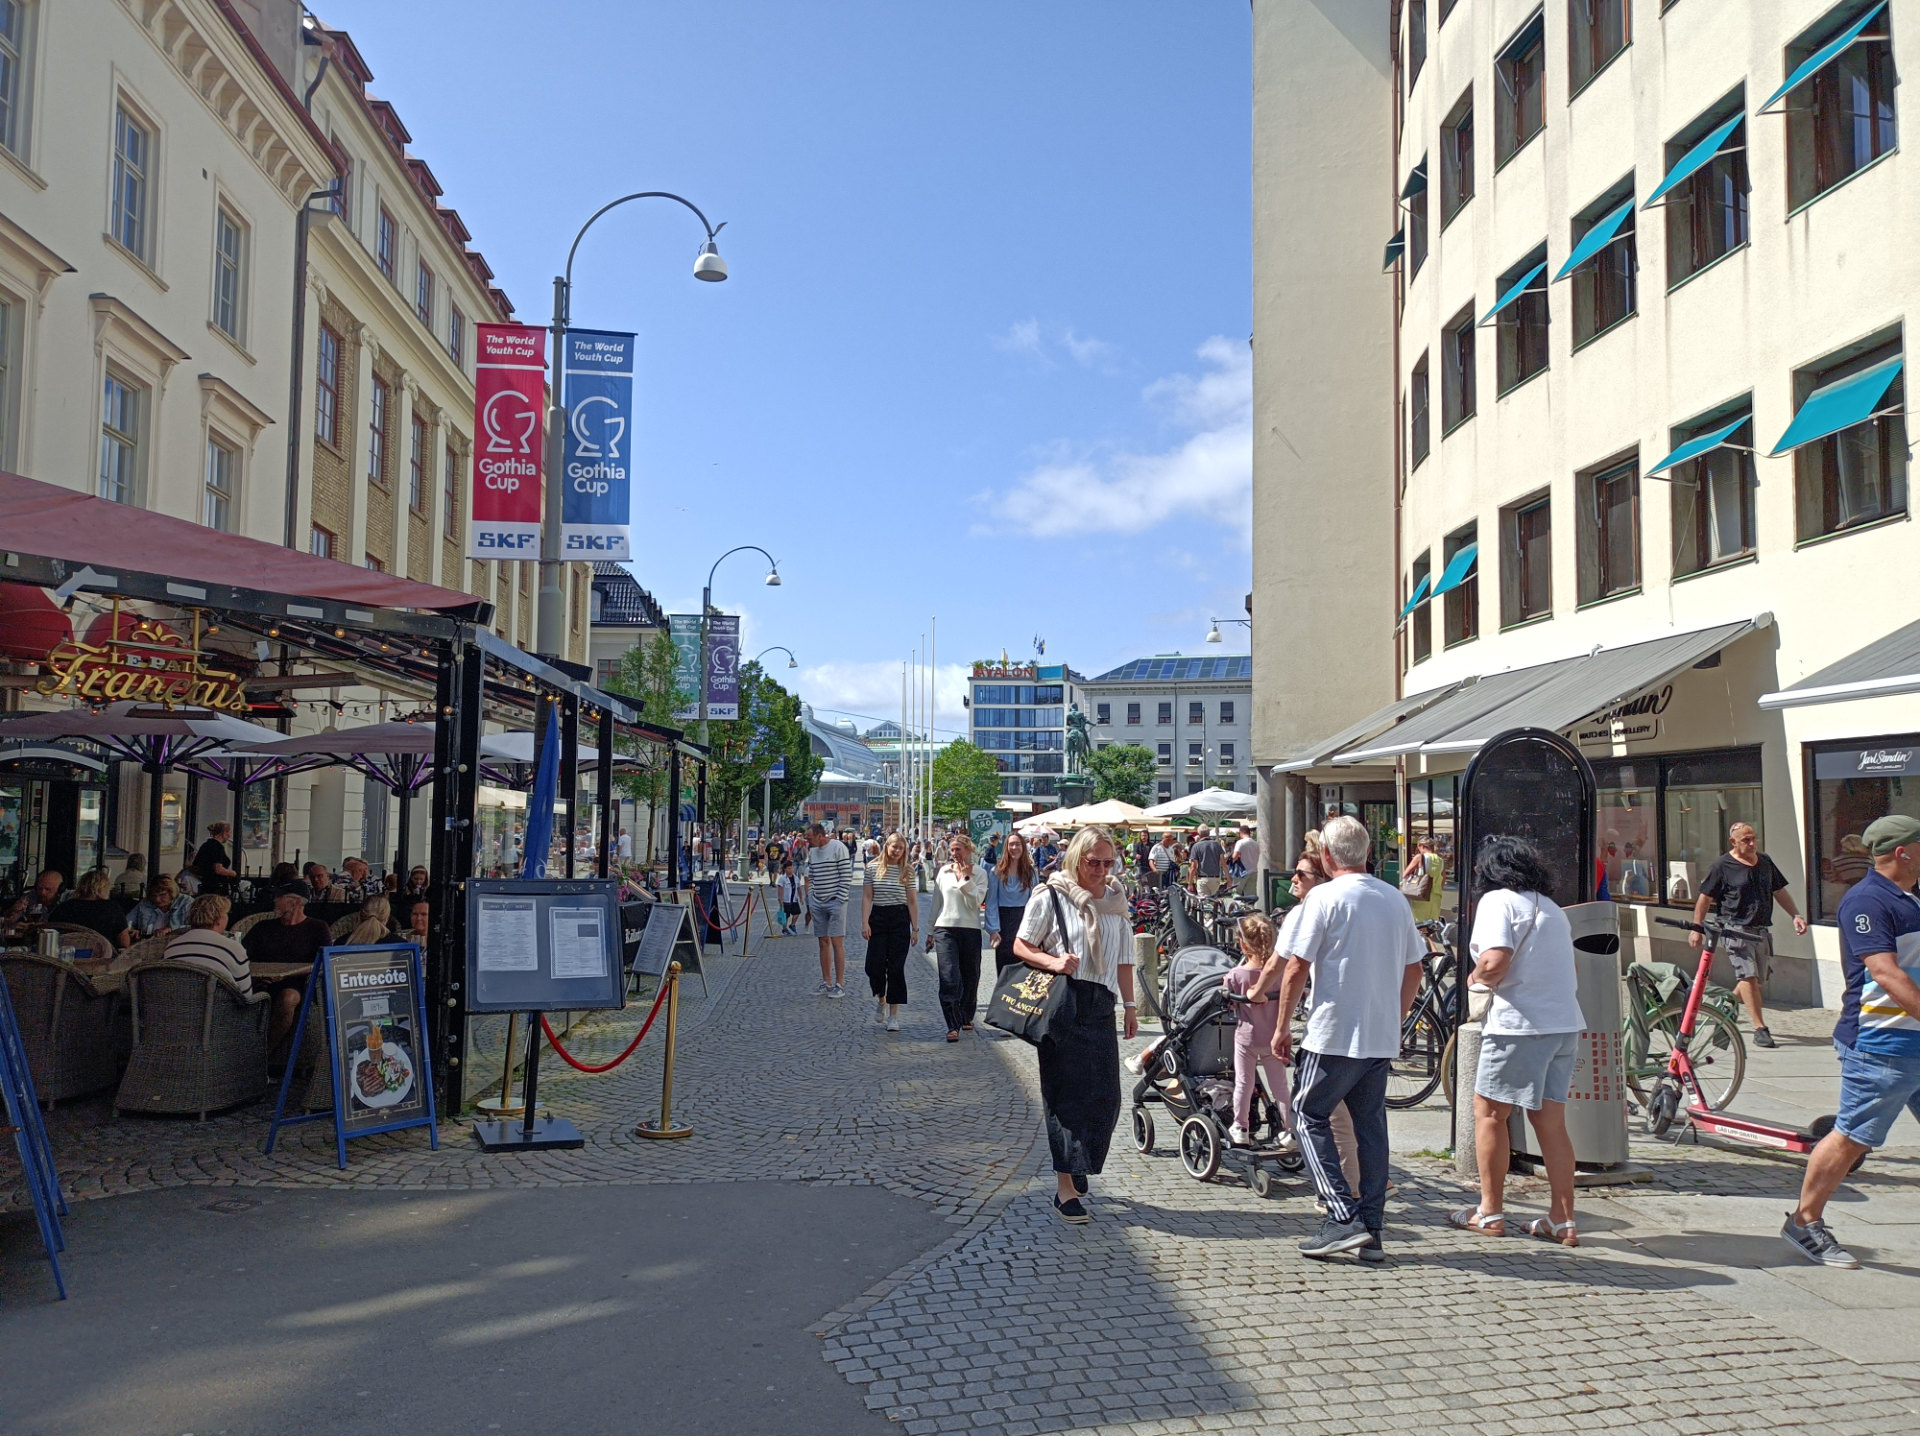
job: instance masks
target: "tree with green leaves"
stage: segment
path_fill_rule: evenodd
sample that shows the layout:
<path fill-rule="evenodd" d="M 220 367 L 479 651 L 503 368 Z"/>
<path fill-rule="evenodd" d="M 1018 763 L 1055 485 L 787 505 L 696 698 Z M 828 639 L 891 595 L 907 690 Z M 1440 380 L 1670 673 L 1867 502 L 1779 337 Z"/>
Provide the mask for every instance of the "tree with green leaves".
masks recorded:
<path fill-rule="evenodd" d="M 786 759 L 786 777 L 771 784 L 776 812 L 796 809 L 814 789 L 826 763 L 813 752 L 801 719 L 801 700 L 767 675 L 757 662 L 749 662 L 740 667 L 740 719 L 710 722 L 711 750 L 708 778 L 708 817 L 720 833 L 741 816 L 743 799 L 758 809 L 769 773 L 778 759 Z"/>
<path fill-rule="evenodd" d="M 1136 744 L 1121 744 L 1098 750 L 1088 755 L 1084 763 L 1085 771 L 1095 779 L 1093 801 L 1098 802 L 1116 800 L 1140 807 L 1148 806 L 1156 765 L 1155 755 L 1146 747 Z"/>
<path fill-rule="evenodd" d="M 996 759 L 966 740 L 954 740 L 936 753 L 931 767 L 932 805 L 935 815 L 944 819 L 965 819 L 972 810 L 994 808 L 1000 797 L 1000 778 Z"/>
<path fill-rule="evenodd" d="M 615 694 L 639 700 L 646 720 L 657 724 L 673 726 L 675 711 L 697 701 L 697 696 L 677 686 L 677 650 L 666 632 L 656 632 L 635 642 L 622 656 L 608 689 Z M 655 814 L 668 800 L 671 752 L 665 744 L 637 739 L 623 739 L 620 746 L 633 765 L 616 779 L 620 791 L 647 810 L 645 860 L 653 861 Z"/>

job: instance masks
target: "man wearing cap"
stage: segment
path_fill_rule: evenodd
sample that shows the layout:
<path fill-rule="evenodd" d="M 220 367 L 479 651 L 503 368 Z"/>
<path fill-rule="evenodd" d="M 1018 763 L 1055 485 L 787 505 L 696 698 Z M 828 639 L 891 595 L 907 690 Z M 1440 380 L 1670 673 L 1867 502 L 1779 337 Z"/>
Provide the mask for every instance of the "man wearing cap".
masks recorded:
<path fill-rule="evenodd" d="M 1845 986 L 1841 1016 L 1833 1033 L 1841 1064 L 1841 1093 L 1835 1125 L 1810 1154 L 1797 1209 L 1787 1214 L 1781 1236 L 1810 1261 L 1826 1266 L 1857 1268 L 1860 1262 L 1841 1246 L 1823 1221 L 1824 1206 L 1862 1155 L 1885 1144 L 1892 1124 L 1904 1107 L 1920 1120 L 1920 902 L 1913 893 L 1920 876 L 1920 818 L 1894 813 L 1870 823 L 1861 838 L 1873 861 L 1873 871 L 1847 891 L 1837 910 Z"/>
<path fill-rule="evenodd" d="M 1808 925 L 1786 890 L 1789 882 L 1759 846 L 1756 830 L 1746 822 L 1735 822 L 1729 829 L 1729 852 L 1718 857 L 1701 881 L 1692 920 L 1701 924 L 1710 906 L 1717 906 L 1720 921 L 1766 934 L 1775 902 L 1791 916 L 1796 934 L 1805 934 Z M 1750 938 L 1727 932 L 1718 945 L 1727 958 L 1736 979 L 1736 990 L 1747 1010 L 1754 1029 L 1754 1044 L 1765 1049 L 1777 1046 L 1765 1022 L 1760 991 L 1771 959 L 1770 937 Z M 1691 945 L 1699 949 L 1703 936 L 1697 931 L 1689 934 Z"/>

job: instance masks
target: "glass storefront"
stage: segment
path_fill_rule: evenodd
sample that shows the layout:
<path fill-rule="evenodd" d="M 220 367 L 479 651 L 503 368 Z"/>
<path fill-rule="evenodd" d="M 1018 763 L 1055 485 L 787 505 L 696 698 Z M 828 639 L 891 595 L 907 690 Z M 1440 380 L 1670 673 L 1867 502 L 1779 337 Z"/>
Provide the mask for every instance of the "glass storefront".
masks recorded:
<path fill-rule="evenodd" d="M 1668 755 L 1591 761 L 1597 786 L 1595 850 L 1610 896 L 1616 901 L 1690 905 L 1710 864 L 1729 848 L 1729 828 L 1742 821 L 1753 826 L 1764 847 L 1760 748 L 1754 747 Z"/>
<path fill-rule="evenodd" d="M 1845 745 L 1809 745 L 1810 783 L 1810 870 L 1817 875 L 1810 896 L 1810 919 L 1831 923 L 1844 892 L 1873 869 L 1862 835 L 1865 827 L 1877 818 L 1896 812 L 1920 818 L 1920 734 L 1870 740 L 1851 740 Z"/>
<path fill-rule="evenodd" d="M 1456 860 L 1454 811 L 1459 779 L 1457 775 L 1409 780 L 1407 786 L 1408 829 L 1406 851 L 1410 855 L 1419 839 L 1428 838 L 1445 863 L 1444 886 L 1457 890 L 1459 880 Z"/>

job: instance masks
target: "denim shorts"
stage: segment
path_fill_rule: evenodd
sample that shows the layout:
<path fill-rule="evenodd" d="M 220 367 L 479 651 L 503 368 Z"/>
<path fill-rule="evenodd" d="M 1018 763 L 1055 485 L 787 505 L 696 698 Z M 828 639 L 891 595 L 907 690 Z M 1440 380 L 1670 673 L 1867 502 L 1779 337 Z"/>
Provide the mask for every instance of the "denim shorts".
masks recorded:
<path fill-rule="evenodd" d="M 1892 1125 L 1904 1107 L 1920 1121 L 1920 1057 L 1865 1052 L 1835 1042 L 1841 1060 L 1841 1092 L 1835 1129 L 1854 1141 L 1875 1149 L 1885 1145 Z"/>
<path fill-rule="evenodd" d="M 1474 1087 L 1476 1094 L 1496 1102 L 1536 1112 L 1546 1102 L 1567 1102 L 1578 1048 L 1579 1033 L 1532 1035 L 1483 1035 Z"/>

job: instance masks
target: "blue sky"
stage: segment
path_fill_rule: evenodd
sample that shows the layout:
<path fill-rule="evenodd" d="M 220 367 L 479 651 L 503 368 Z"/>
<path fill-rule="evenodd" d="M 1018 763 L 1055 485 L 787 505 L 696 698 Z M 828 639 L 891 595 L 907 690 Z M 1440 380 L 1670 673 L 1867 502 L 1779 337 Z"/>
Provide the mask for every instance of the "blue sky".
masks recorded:
<path fill-rule="evenodd" d="M 605 200 L 639 188 L 681 192 L 719 223 L 731 280 L 712 286 L 691 279 L 699 223 L 676 205 L 643 200 L 598 222 L 575 263 L 574 323 L 640 332 L 634 573 L 670 611 L 694 611 L 709 564 L 733 544 L 758 543 L 779 558 L 784 586 L 770 590 L 754 555 L 729 558 L 715 578 L 715 603 L 743 612 L 745 652 L 784 643 L 799 655 L 798 691 L 821 709 L 897 715 L 901 665 L 938 615 L 941 726 L 962 727 L 960 664 L 1046 639 L 1047 657 L 1091 674 L 1147 652 L 1200 651 L 1210 616 L 1239 614 L 1249 583 L 1249 10 L 1237 0 L 968 3 L 468 3 L 314 0 L 321 20 L 350 31 L 376 75 L 370 91 L 394 104 L 526 323 L 547 322 L 552 279 L 579 224 Z M 1245 651 L 1245 629 L 1229 626 L 1221 652 Z"/>

